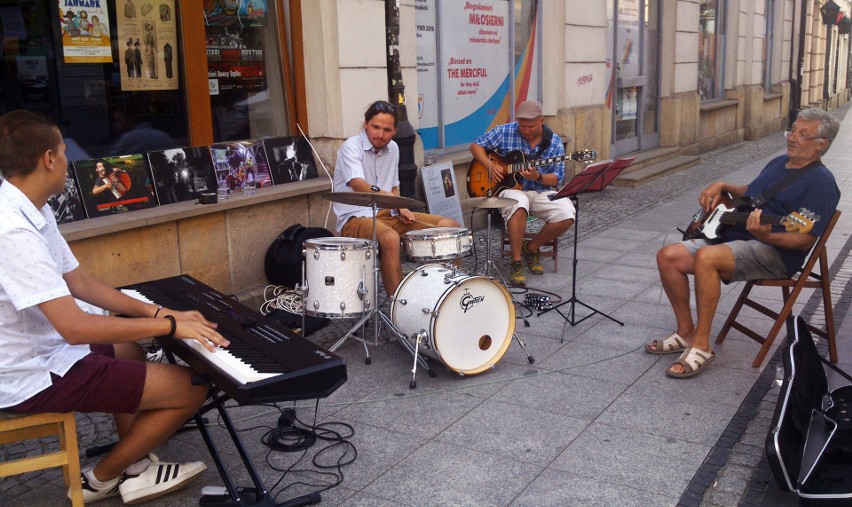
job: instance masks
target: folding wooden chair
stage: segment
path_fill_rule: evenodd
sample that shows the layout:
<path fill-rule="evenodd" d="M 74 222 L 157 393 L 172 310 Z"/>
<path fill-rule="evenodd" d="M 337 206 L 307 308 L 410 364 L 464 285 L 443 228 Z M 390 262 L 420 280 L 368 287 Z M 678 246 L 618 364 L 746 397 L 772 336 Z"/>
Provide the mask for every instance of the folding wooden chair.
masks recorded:
<path fill-rule="evenodd" d="M 73 506 L 82 506 L 83 502 L 75 416 L 74 412 L 64 413 L 48 413 L 18 414 L 0 411 L 0 446 L 54 435 L 58 440 L 58 450 L 37 455 L 0 462 L 0 478 L 55 467 L 62 467 L 64 485 L 70 488 L 72 495 L 71 502 Z"/>
<path fill-rule="evenodd" d="M 715 341 L 718 344 L 722 343 L 731 328 L 737 329 L 762 345 L 752 365 L 755 369 L 761 365 L 779 331 L 784 325 L 787 318 L 791 313 L 797 298 L 804 287 L 821 289 L 825 316 L 826 330 L 820 329 L 808 324 L 808 328 L 811 332 L 827 339 L 829 347 L 830 359 L 834 364 L 838 361 L 833 317 L 827 257 L 825 246 L 841 213 L 836 209 L 823 234 L 816 243 L 799 273 L 788 279 L 760 279 L 747 282 Z M 765 338 L 736 320 L 744 304 L 776 321 Z M 776 312 L 747 297 L 754 286 L 781 287 L 784 304 L 780 312 Z M 819 264 L 819 273 L 812 272 L 818 260 Z"/>

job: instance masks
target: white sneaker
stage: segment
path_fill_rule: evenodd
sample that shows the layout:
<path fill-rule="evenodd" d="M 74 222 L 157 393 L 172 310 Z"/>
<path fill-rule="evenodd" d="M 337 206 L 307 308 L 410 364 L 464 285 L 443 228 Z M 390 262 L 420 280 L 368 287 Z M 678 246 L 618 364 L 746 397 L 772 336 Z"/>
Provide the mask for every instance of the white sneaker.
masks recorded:
<path fill-rule="evenodd" d="M 148 455 L 152 458 L 152 463 L 144 472 L 134 477 L 128 475 L 118 488 L 124 504 L 133 504 L 146 501 L 179 489 L 208 468 L 203 462 L 173 463 L 159 462 L 154 455 Z"/>
<path fill-rule="evenodd" d="M 89 503 L 119 495 L 120 479 L 115 479 L 114 483 L 112 484 L 107 483 L 108 485 L 101 489 L 94 488 L 86 474 L 95 466 L 91 465 L 81 472 L 82 489 L 83 499 L 84 503 Z M 69 498 L 72 498 L 70 487 L 67 493 Z"/>

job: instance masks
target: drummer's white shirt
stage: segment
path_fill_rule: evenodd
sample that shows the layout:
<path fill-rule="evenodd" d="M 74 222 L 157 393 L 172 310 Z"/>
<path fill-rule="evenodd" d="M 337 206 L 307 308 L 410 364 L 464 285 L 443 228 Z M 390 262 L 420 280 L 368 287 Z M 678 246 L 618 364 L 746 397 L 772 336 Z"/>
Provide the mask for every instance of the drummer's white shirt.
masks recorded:
<path fill-rule="evenodd" d="M 396 142 L 392 141 L 378 153 L 374 152 L 366 132 L 362 129 L 360 133 L 346 140 L 338 151 L 334 174 L 334 192 L 354 192 L 348 184 L 353 178 L 362 178 L 372 185 L 378 186 L 381 190 L 390 192 L 393 188 L 399 186 L 398 170 L 399 158 L 399 149 Z M 372 217 L 372 208 L 339 203 L 334 203 L 333 209 L 337 217 L 337 227 L 338 233 L 350 218 L 357 217 Z"/>

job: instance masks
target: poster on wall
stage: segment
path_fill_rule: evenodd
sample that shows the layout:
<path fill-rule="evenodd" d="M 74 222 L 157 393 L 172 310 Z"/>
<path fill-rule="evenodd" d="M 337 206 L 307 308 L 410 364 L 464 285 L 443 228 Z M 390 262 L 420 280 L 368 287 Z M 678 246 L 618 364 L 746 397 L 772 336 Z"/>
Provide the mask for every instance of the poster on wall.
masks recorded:
<path fill-rule="evenodd" d="M 234 24 L 245 26 L 266 26 L 267 0 L 204 0 L 204 8 L 205 21 L 208 26 L 228 26 Z"/>
<path fill-rule="evenodd" d="M 225 1 L 205 2 L 206 39 L 208 67 L 211 94 L 217 94 L 233 90 L 244 90 L 250 92 L 258 92 L 266 89 L 266 83 L 264 49 L 264 38 L 266 22 L 266 0 L 251 0 L 240 2 L 239 0 Z"/>
<path fill-rule="evenodd" d="M 263 27 L 238 28 L 234 25 L 228 26 L 215 25 L 206 27 L 207 45 L 208 77 L 211 83 L 211 89 L 216 88 L 217 94 L 230 90 L 244 90 L 250 92 L 258 92 L 267 89 L 263 43 L 264 35 Z"/>
<path fill-rule="evenodd" d="M 510 44 L 509 1 L 487 0 L 441 3 L 440 13 L 436 13 L 434 0 L 417 0 L 416 5 L 416 23 L 418 31 L 418 87 L 423 96 L 418 98 L 418 114 L 421 119 L 419 132 L 427 149 L 439 147 L 437 105 L 440 100 L 444 126 L 443 147 L 466 144 L 490 127 L 508 120 L 510 107 Z M 440 26 L 440 46 L 443 50 L 441 56 L 436 53 L 435 25 Z M 442 95 L 438 97 L 439 82 Z"/>
<path fill-rule="evenodd" d="M 64 0 L 57 0 L 60 14 L 60 28 L 62 39 L 64 62 L 69 64 L 82 63 L 112 63 L 112 56 L 109 28 L 109 10 L 106 2 L 87 2 Z"/>
<path fill-rule="evenodd" d="M 176 90 L 179 86 L 177 74 L 178 62 L 177 28 L 174 13 L 174 0 L 116 0 L 117 37 L 119 48 L 121 87 L 122 91 Z"/>

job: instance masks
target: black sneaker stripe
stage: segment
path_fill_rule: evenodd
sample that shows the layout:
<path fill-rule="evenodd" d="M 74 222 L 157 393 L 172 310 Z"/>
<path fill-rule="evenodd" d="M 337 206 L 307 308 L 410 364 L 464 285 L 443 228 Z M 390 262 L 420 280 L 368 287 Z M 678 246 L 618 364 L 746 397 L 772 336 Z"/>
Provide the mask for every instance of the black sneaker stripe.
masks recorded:
<path fill-rule="evenodd" d="M 172 475 L 172 479 L 176 479 L 178 475 L 180 465 L 179 464 L 175 464 L 174 469 L 174 471 Z"/>
<path fill-rule="evenodd" d="M 163 465 L 159 465 L 158 467 L 157 474 L 155 482 L 155 484 L 160 484 L 161 481 L 163 476 Z"/>

